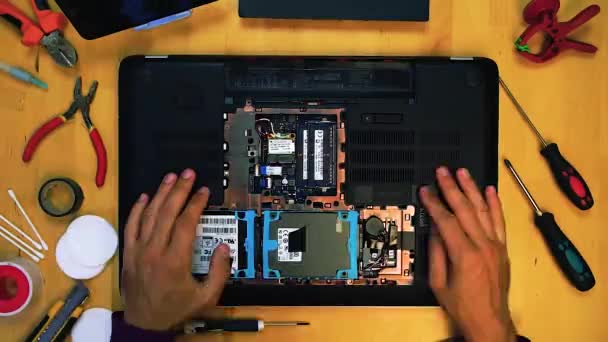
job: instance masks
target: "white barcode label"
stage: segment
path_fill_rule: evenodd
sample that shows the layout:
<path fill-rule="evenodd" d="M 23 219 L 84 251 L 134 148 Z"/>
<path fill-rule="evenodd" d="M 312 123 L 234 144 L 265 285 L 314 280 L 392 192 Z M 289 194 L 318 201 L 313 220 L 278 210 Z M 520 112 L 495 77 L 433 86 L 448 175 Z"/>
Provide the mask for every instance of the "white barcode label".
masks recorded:
<path fill-rule="evenodd" d="M 293 140 L 289 139 L 268 139 L 268 154 L 291 154 L 295 153 L 295 144 Z"/>
<path fill-rule="evenodd" d="M 230 253 L 233 260 L 232 265 L 232 274 L 238 267 L 238 255 L 239 251 L 238 240 L 238 220 L 230 215 L 221 215 L 217 216 L 201 216 L 196 231 L 196 237 L 194 243 L 194 248 L 192 258 L 192 273 L 197 274 L 208 274 L 212 254 L 215 248 L 219 245 L 223 243 L 230 247 Z"/>
<path fill-rule="evenodd" d="M 314 144 L 314 180 L 323 180 L 324 176 L 323 177 L 323 172 L 324 164 L 323 166 L 324 152 L 323 150 L 324 148 L 323 142 L 324 138 L 324 130 L 315 130 Z"/>
<path fill-rule="evenodd" d="M 237 232 L 237 228 L 231 227 L 204 227 L 203 230 L 203 235 L 207 233 L 208 234 L 220 234 L 224 235 L 229 234 L 236 234 Z"/>
<path fill-rule="evenodd" d="M 308 132 L 307 130 L 303 130 L 303 159 L 303 169 L 302 167 L 303 172 L 302 179 L 307 181 L 308 177 Z"/>
<path fill-rule="evenodd" d="M 235 225 L 237 222 L 236 218 L 235 218 L 231 216 L 201 216 L 199 223 L 205 226 L 218 225 Z"/>
<path fill-rule="evenodd" d="M 277 236 L 278 243 L 278 262 L 302 262 L 302 252 L 289 252 L 289 234 L 300 229 L 297 228 L 278 228 L 278 238 Z"/>

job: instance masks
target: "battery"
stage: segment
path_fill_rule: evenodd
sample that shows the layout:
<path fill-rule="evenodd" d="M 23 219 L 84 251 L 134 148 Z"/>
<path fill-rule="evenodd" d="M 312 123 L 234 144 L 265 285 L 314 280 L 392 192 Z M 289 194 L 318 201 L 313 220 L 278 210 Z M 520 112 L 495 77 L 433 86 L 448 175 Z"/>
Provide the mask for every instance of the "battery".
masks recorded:
<path fill-rule="evenodd" d="M 196 228 L 196 234 L 192 257 L 192 264 L 191 271 L 193 275 L 199 276 L 208 274 L 213 252 L 217 246 L 223 243 L 229 246 L 232 260 L 231 269 L 232 278 L 254 278 L 255 274 L 254 261 L 255 252 L 254 251 L 254 229 L 255 211 L 250 210 L 248 211 L 206 211 L 200 218 L 199 223 Z"/>

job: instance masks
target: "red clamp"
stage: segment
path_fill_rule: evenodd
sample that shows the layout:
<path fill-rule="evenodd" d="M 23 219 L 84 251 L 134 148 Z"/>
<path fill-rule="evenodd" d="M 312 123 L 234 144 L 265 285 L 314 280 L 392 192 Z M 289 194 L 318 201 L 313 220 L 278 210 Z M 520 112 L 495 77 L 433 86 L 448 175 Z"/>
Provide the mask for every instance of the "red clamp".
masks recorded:
<path fill-rule="evenodd" d="M 568 22 L 558 22 L 557 13 L 560 7 L 560 0 L 534 0 L 528 4 L 524 10 L 524 20 L 530 25 L 518 39 L 515 43 L 518 52 L 528 59 L 534 62 L 539 63 L 545 62 L 557 56 L 560 52 L 570 49 L 588 53 L 594 53 L 598 50 L 596 46 L 566 38 L 568 34 L 594 17 L 601 11 L 599 5 L 592 5 L 586 8 Z M 537 54 L 532 54 L 527 43 L 534 35 L 540 31 L 544 32 L 546 37 L 546 42 L 544 46 L 544 50 Z"/>

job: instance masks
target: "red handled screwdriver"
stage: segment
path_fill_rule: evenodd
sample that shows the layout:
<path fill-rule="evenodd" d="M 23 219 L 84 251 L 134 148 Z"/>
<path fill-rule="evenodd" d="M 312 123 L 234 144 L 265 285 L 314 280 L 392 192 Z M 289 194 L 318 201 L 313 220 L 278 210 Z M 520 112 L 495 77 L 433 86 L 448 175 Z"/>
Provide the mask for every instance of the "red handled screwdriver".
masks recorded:
<path fill-rule="evenodd" d="M 567 196 L 569 200 L 582 210 L 588 210 L 593 206 L 594 202 L 592 195 L 588 186 L 580 173 L 563 157 L 556 143 L 547 143 L 539 131 L 534 125 L 525 111 L 511 92 L 503 80 L 499 77 L 499 82 L 519 112 L 538 137 L 542 145 L 541 154 L 549 163 L 552 172 L 555 179 L 563 193 Z"/>
<path fill-rule="evenodd" d="M 534 223 L 540 231 L 555 260 L 562 271 L 573 285 L 580 291 L 587 291 L 594 287 L 595 283 L 595 278 L 589 266 L 583 257 L 574 245 L 563 232 L 557 223 L 553 214 L 549 212 L 542 211 L 517 173 L 509 160 L 505 159 L 505 164 L 512 174 L 533 207 L 535 212 L 535 216 Z"/>

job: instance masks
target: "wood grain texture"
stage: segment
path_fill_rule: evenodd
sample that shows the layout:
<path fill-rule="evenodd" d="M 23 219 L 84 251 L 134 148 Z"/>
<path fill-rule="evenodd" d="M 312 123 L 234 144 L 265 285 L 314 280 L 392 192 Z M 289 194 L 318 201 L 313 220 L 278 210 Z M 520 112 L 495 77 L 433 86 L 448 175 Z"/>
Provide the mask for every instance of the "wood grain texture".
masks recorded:
<path fill-rule="evenodd" d="M 608 314 L 608 235 L 606 231 L 608 181 L 604 178 L 608 171 L 608 71 L 608 23 L 603 12 L 573 36 L 599 46 L 599 52 L 592 57 L 570 52 L 545 65 L 535 65 L 516 55 L 512 42 L 525 28 L 521 14 L 525 1 L 501 1 L 451 0 L 431 1 L 431 20 L 427 23 L 391 23 L 335 21 L 248 20 L 237 17 L 237 0 L 222 0 L 196 11 L 190 19 L 148 32 L 125 32 L 93 41 L 82 40 L 71 26 L 65 35 L 78 49 L 80 60 L 76 70 L 59 69 L 41 49 L 39 76 L 50 84 L 48 92 L 29 87 L 0 74 L 0 213 L 22 225 L 26 224 L 4 191 L 9 187 L 14 188 L 53 251 L 56 241 L 70 220 L 51 219 L 38 208 L 36 201 L 37 188 L 49 177 L 66 176 L 80 181 L 86 197 L 80 214 L 94 213 L 117 223 L 117 71 L 122 58 L 135 54 L 401 55 L 429 55 L 488 56 L 498 63 L 502 75 L 547 139 L 558 142 L 563 152 L 586 178 L 595 196 L 596 205 L 590 212 L 581 212 L 568 202 L 551 180 L 547 165 L 538 153 L 538 142 L 501 92 L 500 155 L 511 159 L 543 207 L 555 213 L 561 226 L 585 256 L 595 273 L 598 285 L 588 293 L 582 294 L 569 285 L 556 267 L 532 222 L 530 208 L 501 163 L 499 185 L 507 216 L 509 247 L 512 264 L 511 307 L 518 330 L 536 341 L 603 341 L 608 335 L 608 326 L 604 322 Z M 227 315 L 237 317 L 257 317 L 269 320 L 306 320 L 312 323 L 310 327 L 269 329 L 262 334 L 217 335 L 204 339 L 213 341 L 310 340 L 345 341 L 436 341 L 448 336 L 450 324 L 439 308 L 261 308 L 226 309 Z M 21 154 L 27 137 L 48 118 L 65 110 L 71 100 L 76 75 L 82 75 L 85 86 L 95 79 L 100 81 L 99 91 L 91 109 L 92 117 L 107 145 L 109 160 L 107 184 L 100 190 L 95 187 L 95 154 L 80 118 L 62 128 L 42 144 L 33 161 L 25 166 L 21 161 Z M 40 264 L 45 281 L 42 297 L 25 316 L 10 320 L 0 319 L 0 333 L 4 342 L 21 340 L 51 305 L 67 293 L 73 283 L 58 268 L 52 254 Z M 87 306 L 121 309 L 118 289 L 117 262 L 116 257 L 102 275 L 87 283 L 93 292 Z M 22 46 L 13 28 L 0 21 L 0 60 L 33 70 L 36 50 Z M 561 20 L 569 19 L 590 2 L 563 0 Z M 0 255 L 3 259 L 18 255 L 18 251 L 4 241 L 0 241 Z M 12 0 L 15 4 L 31 13 L 27 0 Z M 595 0 L 607 11 L 608 0 Z"/>

